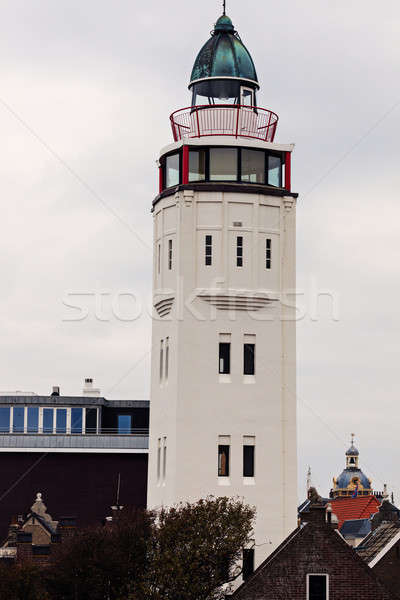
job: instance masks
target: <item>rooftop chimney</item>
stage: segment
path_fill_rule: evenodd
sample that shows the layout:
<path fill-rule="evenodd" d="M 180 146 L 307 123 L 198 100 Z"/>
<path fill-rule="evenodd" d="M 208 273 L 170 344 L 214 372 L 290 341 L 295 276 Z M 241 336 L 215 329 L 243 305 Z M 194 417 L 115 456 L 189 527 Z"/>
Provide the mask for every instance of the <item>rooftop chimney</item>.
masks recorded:
<path fill-rule="evenodd" d="M 94 388 L 93 385 L 93 378 L 85 378 L 84 382 L 83 395 L 85 396 L 96 397 L 100 397 L 100 389 L 98 388 Z"/>
<path fill-rule="evenodd" d="M 51 396 L 60 396 L 60 387 L 58 386 L 53 386 L 52 388 L 52 392 Z"/>

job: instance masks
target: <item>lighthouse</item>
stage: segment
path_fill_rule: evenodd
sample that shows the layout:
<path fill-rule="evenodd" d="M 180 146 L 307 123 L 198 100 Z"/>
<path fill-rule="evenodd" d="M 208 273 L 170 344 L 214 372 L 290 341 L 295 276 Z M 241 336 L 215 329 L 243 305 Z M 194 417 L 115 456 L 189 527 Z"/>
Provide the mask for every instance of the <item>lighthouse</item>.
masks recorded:
<path fill-rule="evenodd" d="M 258 105 L 260 87 L 254 61 L 228 16 L 224 14 L 218 19 L 210 36 L 195 60 L 189 84 L 191 105 L 170 115 L 173 142 L 162 149 L 159 156 L 159 193 L 153 202 L 154 238 L 150 442 L 148 484 L 148 507 L 153 508 L 210 496 L 240 497 L 257 509 L 253 547 L 245 558 L 257 566 L 297 525 L 296 385 L 296 331 L 294 301 L 295 279 L 295 214 L 297 194 L 291 192 L 291 144 L 275 143 L 279 115 Z"/>

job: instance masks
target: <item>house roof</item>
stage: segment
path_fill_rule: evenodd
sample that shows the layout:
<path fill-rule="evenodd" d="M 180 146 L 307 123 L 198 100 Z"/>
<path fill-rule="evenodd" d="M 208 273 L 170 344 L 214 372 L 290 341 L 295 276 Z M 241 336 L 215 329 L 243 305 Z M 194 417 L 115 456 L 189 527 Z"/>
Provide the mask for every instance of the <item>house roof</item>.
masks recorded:
<path fill-rule="evenodd" d="M 290 550 L 292 544 L 301 544 L 304 536 L 306 536 L 306 545 L 305 550 L 306 554 L 310 543 L 308 537 L 309 532 L 313 536 L 316 530 L 322 528 L 329 540 L 332 547 L 340 546 L 342 552 L 348 555 L 349 560 L 352 560 L 362 568 L 367 576 L 376 583 L 377 590 L 387 592 L 387 588 L 383 583 L 370 568 L 336 530 L 331 528 L 328 524 L 323 524 L 312 522 L 304 522 L 289 535 L 261 564 L 250 576 L 229 598 L 236 599 L 251 597 L 246 595 L 246 590 L 253 590 L 252 586 L 255 581 L 262 577 L 263 571 L 268 572 L 270 568 L 273 568 L 274 563 L 279 563 L 279 559 L 285 560 L 285 553 Z M 310 547 L 310 561 L 313 562 L 312 553 Z M 345 561 L 344 556 L 341 560 Z M 282 584 L 277 582 L 278 586 Z"/>
<path fill-rule="evenodd" d="M 370 518 L 371 516 L 379 511 L 380 501 L 373 495 L 369 495 L 367 496 L 360 496 L 353 498 L 339 497 L 330 501 L 332 508 L 332 512 L 337 516 L 340 530 L 345 521 Z"/>
<path fill-rule="evenodd" d="M 362 542 L 356 549 L 358 555 L 366 561 L 372 568 L 400 538 L 400 530 L 399 525 L 392 522 L 383 522 L 365 538 Z"/>
<path fill-rule="evenodd" d="M 344 538 L 349 537 L 363 538 L 369 534 L 371 530 L 371 523 L 370 518 L 366 518 L 362 519 L 354 519 L 345 521 L 342 526 L 340 532 Z"/>

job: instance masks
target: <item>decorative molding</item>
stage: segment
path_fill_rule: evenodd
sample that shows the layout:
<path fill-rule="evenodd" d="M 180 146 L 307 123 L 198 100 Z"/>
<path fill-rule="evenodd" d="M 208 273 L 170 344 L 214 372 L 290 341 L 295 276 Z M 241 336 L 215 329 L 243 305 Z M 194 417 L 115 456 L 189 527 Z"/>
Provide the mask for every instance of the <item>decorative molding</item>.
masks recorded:
<path fill-rule="evenodd" d="M 283 202 L 285 210 L 288 212 L 292 209 L 295 204 L 295 198 L 286 196 L 283 197 Z"/>
<path fill-rule="evenodd" d="M 198 297 L 202 300 L 210 304 L 220 310 L 258 311 L 265 308 L 277 299 L 269 296 L 265 295 L 235 291 L 234 290 L 225 292 L 221 290 L 217 290 L 211 293 L 203 292 L 198 293 Z"/>
<path fill-rule="evenodd" d="M 160 317 L 164 317 L 170 314 L 174 302 L 174 298 L 175 297 L 171 296 L 170 297 L 164 298 L 154 303 L 154 307 Z"/>

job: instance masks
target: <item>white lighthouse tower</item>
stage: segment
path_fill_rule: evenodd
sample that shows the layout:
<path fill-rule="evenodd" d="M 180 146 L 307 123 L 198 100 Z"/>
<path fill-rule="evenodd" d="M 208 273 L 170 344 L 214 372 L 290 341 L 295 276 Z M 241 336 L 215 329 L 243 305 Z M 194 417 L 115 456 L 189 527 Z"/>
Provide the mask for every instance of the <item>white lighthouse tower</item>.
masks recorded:
<path fill-rule="evenodd" d="M 160 191 L 153 204 L 154 230 L 154 249 L 151 407 L 148 506 L 153 507 L 198 499 L 208 495 L 241 497 L 258 509 L 255 530 L 255 565 L 259 564 L 296 525 L 297 509 L 296 402 L 296 355 L 294 302 L 295 274 L 295 207 L 297 195 L 291 192 L 290 173 L 292 145 L 275 143 L 278 115 L 257 105 L 258 79 L 252 58 L 226 15 L 222 16 L 196 59 L 189 87 L 192 93 L 192 105 L 171 115 L 174 142 L 160 152 Z"/>

